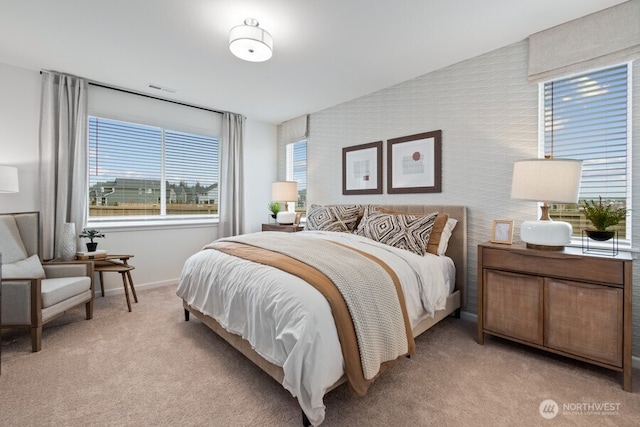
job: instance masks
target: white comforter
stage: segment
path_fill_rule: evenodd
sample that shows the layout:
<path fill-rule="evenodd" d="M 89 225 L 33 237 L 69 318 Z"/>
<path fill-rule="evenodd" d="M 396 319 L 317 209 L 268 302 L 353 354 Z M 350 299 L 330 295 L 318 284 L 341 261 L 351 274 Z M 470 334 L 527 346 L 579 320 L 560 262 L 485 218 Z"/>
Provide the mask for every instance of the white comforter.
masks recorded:
<path fill-rule="evenodd" d="M 344 373 L 342 352 L 328 302 L 317 290 L 298 277 L 271 267 L 247 261 L 210 249 L 196 253 L 186 261 L 176 293 L 190 305 L 218 321 L 226 329 L 245 338 L 260 355 L 270 362 L 283 368 L 284 374 L 283 386 L 297 398 L 301 407 L 313 425 L 318 425 L 323 421 L 325 413 L 323 397 L 328 387 L 335 383 Z M 425 317 L 444 307 L 455 274 L 451 274 L 453 264 L 450 259 L 429 254 L 422 257 L 405 250 L 394 248 L 354 234 L 317 231 L 304 231 L 305 235 L 339 242 L 370 253 L 387 263 L 398 275 L 405 297 L 409 318 L 413 327 Z"/>

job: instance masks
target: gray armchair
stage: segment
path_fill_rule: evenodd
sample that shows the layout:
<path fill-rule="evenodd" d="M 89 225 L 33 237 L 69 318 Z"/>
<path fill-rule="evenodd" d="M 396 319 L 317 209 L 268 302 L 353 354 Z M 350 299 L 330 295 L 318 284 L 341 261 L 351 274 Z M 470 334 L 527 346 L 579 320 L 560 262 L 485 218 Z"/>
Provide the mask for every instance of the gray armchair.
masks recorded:
<path fill-rule="evenodd" d="M 74 307 L 85 304 L 87 321 L 93 317 L 94 286 L 93 281 L 93 261 L 53 262 L 41 262 L 39 212 L 0 214 L 0 250 L 3 259 L 1 280 L 2 294 L 0 317 L 0 328 L 31 328 L 32 351 L 40 351 L 43 325 Z"/>

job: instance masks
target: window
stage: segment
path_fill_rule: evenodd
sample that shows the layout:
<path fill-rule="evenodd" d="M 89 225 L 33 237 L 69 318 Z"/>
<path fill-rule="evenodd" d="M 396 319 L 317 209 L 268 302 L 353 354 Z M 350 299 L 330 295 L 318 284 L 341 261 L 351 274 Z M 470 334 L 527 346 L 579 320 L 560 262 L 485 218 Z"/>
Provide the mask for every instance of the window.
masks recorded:
<path fill-rule="evenodd" d="M 598 200 L 599 195 L 621 207 L 631 206 L 630 151 L 629 116 L 630 112 L 629 103 L 629 64 L 609 68 L 597 70 L 570 77 L 547 82 L 540 85 L 544 98 L 543 114 L 544 136 L 544 153 L 555 158 L 570 158 L 583 160 L 582 176 L 579 200 Z M 575 236 L 580 236 L 582 230 L 587 228 L 587 222 L 576 205 L 553 205 L 550 210 L 552 218 L 566 221 L 572 224 Z M 630 216 L 615 228 L 620 239 L 630 239 Z"/>
<path fill-rule="evenodd" d="M 306 213 L 307 175 L 307 141 L 301 141 L 289 144 L 286 147 L 286 179 L 289 181 L 296 181 L 298 184 L 298 200 L 296 204 L 296 211 L 304 214 Z"/>
<path fill-rule="evenodd" d="M 218 142 L 216 138 L 145 125 L 89 116 L 89 220 L 110 219 L 122 219 L 141 216 L 156 218 L 171 216 L 217 215 L 218 189 Z"/>

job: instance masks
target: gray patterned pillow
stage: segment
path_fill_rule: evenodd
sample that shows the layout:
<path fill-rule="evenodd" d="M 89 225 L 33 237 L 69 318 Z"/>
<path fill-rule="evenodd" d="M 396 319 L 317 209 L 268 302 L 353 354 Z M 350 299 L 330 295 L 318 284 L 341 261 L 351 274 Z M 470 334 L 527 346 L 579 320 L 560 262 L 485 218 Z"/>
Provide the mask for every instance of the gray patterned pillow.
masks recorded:
<path fill-rule="evenodd" d="M 355 228 L 360 209 L 360 205 L 330 205 L 324 206 L 311 204 L 306 219 L 306 229 L 309 230 L 335 231 L 340 232 L 352 232 Z"/>
<path fill-rule="evenodd" d="M 422 256 L 426 253 L 427 244 L 436 218 L 438 214 L 437 212 L 427 215 L 395 214 L 375 213 L 368 212 L 363 218 L 355 233 L 379 242 L 398 248 L 408 250 Z"/>

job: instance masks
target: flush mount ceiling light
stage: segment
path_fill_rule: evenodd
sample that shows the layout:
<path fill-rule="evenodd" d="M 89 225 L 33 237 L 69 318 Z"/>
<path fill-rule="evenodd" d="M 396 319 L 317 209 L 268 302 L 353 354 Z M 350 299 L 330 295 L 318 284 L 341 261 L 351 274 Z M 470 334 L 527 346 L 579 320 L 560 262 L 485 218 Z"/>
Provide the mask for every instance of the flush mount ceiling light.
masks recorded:
<path fill-rule="evenodd" d="M 235 26 L 230 30 L 229 39 L 229 48 L 234 55 L 241 59 L 252 62 L 262 62 L 271 58 L 273 47 L 273 40 L 270 34 L 266 31 L 259 27 L 259 23 L 256 19 L 250 18 L 246 18 L 243 25 Z"/>

